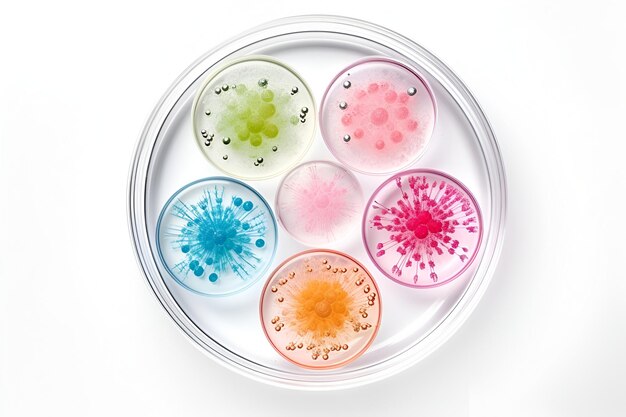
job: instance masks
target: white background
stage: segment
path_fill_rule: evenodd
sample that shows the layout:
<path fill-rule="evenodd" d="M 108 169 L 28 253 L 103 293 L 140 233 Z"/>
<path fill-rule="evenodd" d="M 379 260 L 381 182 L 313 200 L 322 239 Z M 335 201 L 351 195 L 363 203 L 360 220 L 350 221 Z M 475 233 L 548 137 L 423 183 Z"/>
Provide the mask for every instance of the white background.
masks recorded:
<path fill-rule="evenodd" d="M 0 5 L 0 402 L 0 415 L 140 415 L 319 416 L 323 415 L 526 416 L 626 416 L 626 315 L 625 230 L 626 10 L 622 1 L 525 1 L 506 4 L 500 1 L 418 1 L 410 12 L 390 0 L 366 7 L 364 1 L 295 0 L 291 1 L 205 2 L 105 2 L 89 5 L 78 2 L 15 2 Z M 132 253 L 125 210 L 127 174 L 135 142 L 151 109 L 177 75 L 208 49 L 250 27 L 274 18 L 303 13 L 341 14 L 373 21 L 414 39 L 443 59 L 471 87 L 492 123 L 500 143 L 508 174 L 509 204 L 506 241 L 496 275 L 475 313 L 447 344 L 418 365 L 384 382 L 346 391 L 319 393 L 289 391 L 260 384 L 221 368 L 191 345 L 167 316 L 144 283 Z"/>

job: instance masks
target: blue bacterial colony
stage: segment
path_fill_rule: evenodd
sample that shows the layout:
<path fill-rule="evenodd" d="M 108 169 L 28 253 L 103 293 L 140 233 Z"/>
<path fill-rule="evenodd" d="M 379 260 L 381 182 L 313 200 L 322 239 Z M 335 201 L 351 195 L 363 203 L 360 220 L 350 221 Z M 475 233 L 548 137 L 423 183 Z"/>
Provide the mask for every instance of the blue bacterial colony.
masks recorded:
<path fill-rule="evenodd" d="M 267 269 L 274 255 L 276 236 L 276 228 L 273 214 L 265 201 L 256 192 L 240 182 L 224 178 L 200 180 L 185 187 L 173 196 L 163 210 L 158 226 L 159 251 L 167 268 L 176 281 L 191 290 L 208 295 L 222 295 L 238 291 L 252 284 Z"/>

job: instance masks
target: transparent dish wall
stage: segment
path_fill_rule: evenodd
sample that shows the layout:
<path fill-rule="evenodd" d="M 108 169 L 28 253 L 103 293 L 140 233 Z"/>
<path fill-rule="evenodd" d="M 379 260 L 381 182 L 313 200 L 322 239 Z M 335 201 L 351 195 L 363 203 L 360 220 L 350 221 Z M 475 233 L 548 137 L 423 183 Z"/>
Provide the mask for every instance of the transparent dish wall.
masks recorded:
<path fill-rule="evenodd" d="M 503 239 L 506 197 L 504 168 L 494 135 L 480 107 L 463 83 L 436 57 L 409 39 L 376 25 L 347 18 L 324 16 L 304 16 L 275 21 L 254 29 L 212 50 L 189 67 L 173 84 L 152 113 L 138 143 L 130 175 L 128 208 L 132 238 L 141 269 L 158 300 L 181 329 L 201 350 L 221 364 L 254 379 L 290 388 L 315 389 L 334 389 L 364 384 L 390 376 L 418 362 L 447 340 L 465 320 L 479 301 L 493 273 Z M 385 277 L 369 259 L 363 243 L 359 224 L 347 238 L 323 247 L 344 252 L 358 259 L 374 275 L 385 303 L 380 329 L 373 343 L 363 355 L 344 367 L 326 370 L 313 370 L 297 367 L 277 354 L 265 337 L 259 318 L 259 298 L 268 274 L 288 257 L 310 248 L 280 229 L 276 255 L 265 276 L 244 291 L 227 297 L 211 298 L 187 290 L 173 280 L 161 263 L 156 245 L 156 227 L 161 209 L 174 192 L 186 184 L 201 178 L 223 175 L 198 149 L 192 128 L 192 107 L 195 95 L 209 72 L 226 61 L 252 55 L 263 55 L 277 59 L 296 69 L 309 86 L 317 104 L 335 75 L 352 63 L 365 57 L 380 56 L 397 60 L 417 69 L 430 85 L 438 104 L 437 123 L 427 149 L 421 159 L 407 167 L 443 171 L 462 181 L 472 192 L 482 212 L 483 231 L 482 242 L 473 263 L 454 281 L 435 288 L 418 289 L 405 287 Z M 338 163 L 326 146 L 317 128 L 313 144 L 300 163 L 320 160 Z M 284 174 L 269 179 L 245 181 L 272 203 Z M 369 175 L 353 172 L 360 183 L 366 200 L 390 175 Z"/>

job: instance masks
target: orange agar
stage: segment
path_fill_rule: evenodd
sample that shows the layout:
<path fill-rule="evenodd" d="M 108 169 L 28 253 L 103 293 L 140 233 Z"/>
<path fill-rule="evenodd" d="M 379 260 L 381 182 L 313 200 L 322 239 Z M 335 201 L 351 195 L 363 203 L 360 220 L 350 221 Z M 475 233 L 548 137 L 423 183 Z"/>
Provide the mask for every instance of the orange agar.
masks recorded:
<path fill-rule="evenodd" d="M 380 322 L 380 296 L 375 282 L 367 270 L 357 261 L 345 254 L 329 250 L 312 250 L 299 253 L 288 259 L 273 272 L 262 293 L 260 310 L 263 327 L 268 339 L 278 353 L 296 365 L 313 369 L 327 369 L 343 366 L 360 356 L 371 344 L 377 332 Z"/>
<path fill-rule="evenodd" d="M 336 337 L 343 329 L 354 300 L 342 286 L 339 282 L 333 282 L 320 279 L 312 279 L 303 285 L 301 289 L 294 296 L 294 302 L 296 323 L 299 333 L 310 333 L 314 338 Z"/>

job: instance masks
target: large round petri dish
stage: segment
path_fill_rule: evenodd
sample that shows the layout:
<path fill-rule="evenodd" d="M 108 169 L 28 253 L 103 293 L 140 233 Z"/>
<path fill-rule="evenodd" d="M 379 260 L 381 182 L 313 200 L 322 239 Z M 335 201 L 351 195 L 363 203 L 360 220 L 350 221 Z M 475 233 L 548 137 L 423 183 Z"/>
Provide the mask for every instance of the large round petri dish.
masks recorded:
<path fill-rule="evenodd" d="M 137 257 L 143 273 L 155 295 L 172 319 L 196 345 L 215 361 L 239 373 L 270 384 L 299 389 L 336 389 L 365 384 L 391 376 L 420 361 L 444 343 L 464 322 L 480 300 L 493 274 L 503 240 L 506 198 L 504 167 L 492 129 L 474 97 L 456 75 L 431 53 L 409 39 L 377 25 L 344 17 L 322 16 L 302 16 L 273 21 L 245 33 L 210 51 L 185 70 L 157 104 L 140 137 L 131 169 L 128 208 L 131 233 Z M 353 232 L 338 241 L 326 244 L 325 249 L 345 253 L 362 264 L 374 277 L 385 306 L 376 338 L 362 355 L 343 366 L 330 369 L 308 369 L 295 365 L 277 353 L 267 340 L 259 319 L 259 300 L 269 273 L 244 290 L 224 297 L 207 297 L 188 290 L 173 279 L 159 257 L 156 234 L 160 211 L 172 195 L 183 186 L 201 178 L 225 175 L 199 151 L 193 130 L 192 109 L 194 98 L 210 74 L 237 59 L 260 55 L 277 60 L 293 69 L 305 80 L 317 104 L 337 74 L 357 61 L 372 57 L 386 57 L 416 70 L 429 85 L 437 102 L 437 119 L 428 147 L 420 158 L 402 169 L 430 169 L 445 173 L 463 183 L 474 197 L 482 215 L 482 239 L 472 264 L 451 282 L 432 288 L 410 288 L 385 277 L 368 256 L 358 223 Z M 276 254 L 268 270 L 275 270 L 283 261 L 309 248 L 279 228 Z M 313 143 L 300 162 L 323 161 L 340 163 L 329 150 L 317 129 Z M 267 201 L 274 202 L 283 176 L 247 182 Z M 365 197 L 371 196 L 387 177 L 354 172 Z"/>

